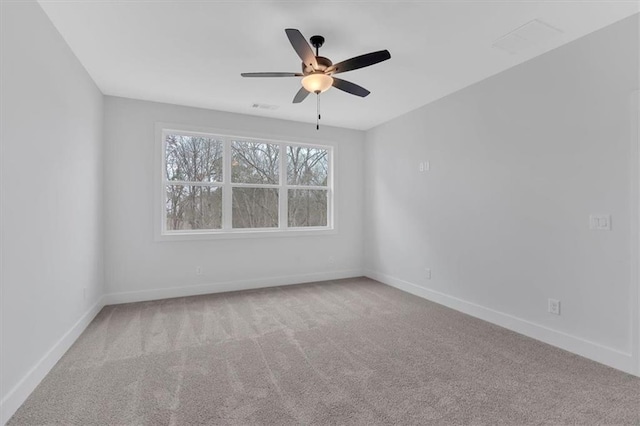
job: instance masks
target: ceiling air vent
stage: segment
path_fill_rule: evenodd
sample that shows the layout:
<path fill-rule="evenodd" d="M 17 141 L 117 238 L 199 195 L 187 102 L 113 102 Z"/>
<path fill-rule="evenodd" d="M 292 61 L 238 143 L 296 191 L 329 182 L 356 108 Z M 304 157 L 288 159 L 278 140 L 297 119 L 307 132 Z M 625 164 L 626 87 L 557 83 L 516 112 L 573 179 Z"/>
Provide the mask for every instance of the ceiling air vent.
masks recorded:
<path fill-rule="evenodd" d="M 554 38 L 562 34 L 562 31 L 538 19 L 534 19 L 501 37 L 493 43 L 493 47 L 497 48 L 512 54 L 518 53 L 526 49 Z"/>
<path fill-rule="evenodd" d="M 252 109 L 253 108 L 268 110 L 275 110 L 279 108 L 277 105 L 264 104 L 260 103 L 253 103 L 252 105 Z"/>

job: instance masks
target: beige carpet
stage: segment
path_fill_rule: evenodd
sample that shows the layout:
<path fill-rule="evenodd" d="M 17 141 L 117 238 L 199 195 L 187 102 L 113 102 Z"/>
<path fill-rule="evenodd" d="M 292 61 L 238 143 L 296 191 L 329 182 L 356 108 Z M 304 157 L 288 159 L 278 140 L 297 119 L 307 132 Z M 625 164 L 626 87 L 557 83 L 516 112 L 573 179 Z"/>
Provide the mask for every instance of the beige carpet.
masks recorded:
<path fill-rule="evenodd" d="M 356 279 L 105 307 L 9 422 L 13 425 L 59 424 L 87 425 L 128 424 L 169 425 L 206 424 L 355 424 L 362 425 L 385 424 L 640 424 L 640 379 L 634 377 L 361 277 Z"/>

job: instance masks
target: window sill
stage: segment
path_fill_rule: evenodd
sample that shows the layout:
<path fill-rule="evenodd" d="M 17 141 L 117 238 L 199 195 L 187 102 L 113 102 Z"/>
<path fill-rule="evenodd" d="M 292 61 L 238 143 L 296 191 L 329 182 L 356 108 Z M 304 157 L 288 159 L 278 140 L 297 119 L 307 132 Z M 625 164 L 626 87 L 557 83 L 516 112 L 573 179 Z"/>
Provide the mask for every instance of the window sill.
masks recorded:
<path fill-rule="evenodd" d="M 333 228 L 322 227 L 322 228 L 289 229 L 285 230 L 280 229 L 238 230 L 226 231 L 220 230 L 204 232 L 200 231 L 165 232 L 156 235 L 155 241 L 179 241 L 241 239 L 274 238 L 333 235 L 337 234 L 337 230 Z"/>

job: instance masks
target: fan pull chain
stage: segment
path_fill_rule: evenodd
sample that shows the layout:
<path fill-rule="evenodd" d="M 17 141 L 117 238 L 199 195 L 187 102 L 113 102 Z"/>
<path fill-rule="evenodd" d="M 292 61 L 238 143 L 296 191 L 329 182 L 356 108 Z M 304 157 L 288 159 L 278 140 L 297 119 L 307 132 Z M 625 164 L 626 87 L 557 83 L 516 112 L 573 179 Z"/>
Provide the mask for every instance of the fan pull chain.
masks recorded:
<path fill-rule="evenodd" d="M 320 110 L 320 93 L 317 93 L 317 119 L 316 130 L 319 130 L 319 120 L 321 119 Z"/>

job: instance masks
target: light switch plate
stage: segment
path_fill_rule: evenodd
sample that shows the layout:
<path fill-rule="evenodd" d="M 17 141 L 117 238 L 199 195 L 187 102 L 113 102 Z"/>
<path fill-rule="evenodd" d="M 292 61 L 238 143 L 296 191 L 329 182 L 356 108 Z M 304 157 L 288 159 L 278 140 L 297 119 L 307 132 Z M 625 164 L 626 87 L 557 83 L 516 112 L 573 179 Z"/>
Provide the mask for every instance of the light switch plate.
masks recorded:
<path fill-rule="evenodd" d="M 589 225 L 591 230 L 611 231 L 611 215 L 598 215 L 592 214 L 589 218 Z"/>

